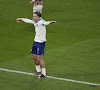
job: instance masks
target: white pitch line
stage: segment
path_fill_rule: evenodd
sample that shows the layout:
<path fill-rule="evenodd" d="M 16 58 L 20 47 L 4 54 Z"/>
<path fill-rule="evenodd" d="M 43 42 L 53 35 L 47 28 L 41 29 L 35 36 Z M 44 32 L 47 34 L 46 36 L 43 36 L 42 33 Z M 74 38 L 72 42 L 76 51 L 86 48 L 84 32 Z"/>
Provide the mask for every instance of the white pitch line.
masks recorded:
<path fill-rule="evenodd" d="M 73 82 L 85 84 L 92 85 L 100 86 L 100 84 L 87 82 L 74 80 L 70 79 L 60 78 L 51 76 L 47 76 L 45 77 L 50 78 L 60 80 Z M 22 73 L 20 74 L 32 75 L 32 73 L 29 73 L 20 71 L 12 70 L 1 68 L 0 69 L 0 70 L 9 72 Z"/>

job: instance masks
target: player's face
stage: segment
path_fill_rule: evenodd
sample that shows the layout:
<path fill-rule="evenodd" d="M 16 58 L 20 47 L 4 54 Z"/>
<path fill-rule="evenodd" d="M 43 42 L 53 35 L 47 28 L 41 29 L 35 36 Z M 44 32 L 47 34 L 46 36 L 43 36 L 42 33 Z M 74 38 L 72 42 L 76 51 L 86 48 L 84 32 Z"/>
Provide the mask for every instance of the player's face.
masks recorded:
<path fill-rule="evenodd" d="M 39 18 L 40 17 L 36 14 L 33 14 L 33 20 L 34 22 L 38 22 Z"/>

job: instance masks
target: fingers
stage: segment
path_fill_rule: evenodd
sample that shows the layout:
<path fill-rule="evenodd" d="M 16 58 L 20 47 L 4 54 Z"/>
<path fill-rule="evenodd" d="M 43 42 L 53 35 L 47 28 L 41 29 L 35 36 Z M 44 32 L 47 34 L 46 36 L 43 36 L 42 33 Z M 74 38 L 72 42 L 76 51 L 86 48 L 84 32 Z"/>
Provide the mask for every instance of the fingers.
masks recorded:
<path fill-rule="evenodd" d="M 20 21 L 16 21 L 19 23 L 20 23 Z"/>
<path fill-rule="evenodd" d="M 56 23 L 56 21 L 50 21 L 50 23 Z"/>
<path fill-rule="evenodd" d="M 54 23 L 56 23 L 56 21 L 51 22 Z"/>
<path fill-rule="evenodd" d="M 17 17 L 16 22 L 20 23 L 21 18 L 18 18 Z"/>
<path fill-rule="evenodd" d="M 18 21 L 19 21 L 22 19 L 20 18 L 15 19 Z"/>

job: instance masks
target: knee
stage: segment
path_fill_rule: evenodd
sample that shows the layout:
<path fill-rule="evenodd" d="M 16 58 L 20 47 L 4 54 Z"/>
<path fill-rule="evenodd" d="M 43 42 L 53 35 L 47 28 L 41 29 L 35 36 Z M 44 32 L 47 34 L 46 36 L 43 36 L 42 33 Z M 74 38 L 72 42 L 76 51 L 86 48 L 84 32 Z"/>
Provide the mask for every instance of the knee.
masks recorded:
<path fill-rule="evenodd" d="M 37 59 L 39 62 L 43 59 L 42 58 L 38 56 Z"/>
<path fill-rule="evenodd" d="M 32 55 L 33 60 L 37 60 L 37 57 L 33 55 L 33 57 Z"/>

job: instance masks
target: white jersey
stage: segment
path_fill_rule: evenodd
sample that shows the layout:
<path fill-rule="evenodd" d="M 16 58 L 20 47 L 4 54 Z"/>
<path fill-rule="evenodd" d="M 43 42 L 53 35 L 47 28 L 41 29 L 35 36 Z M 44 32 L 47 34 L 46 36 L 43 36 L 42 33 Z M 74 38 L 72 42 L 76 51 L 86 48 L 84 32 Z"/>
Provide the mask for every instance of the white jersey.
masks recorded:
<path fill-rule="evenodd" d="M 35 36 L 34 41 L 42 43 L 42 42 L 46 41 L 46 25 L 49 25 L 50 23 L 50 21 L 48 21 L 46 22 L 45 20 L 41 19 L 36 23 L 32 20 L 24 18 L 22 18 L 22 22 L 23 21 L 27 23 L 34 24 L 35 28 L 35 32 L 36 32 Z"/>

